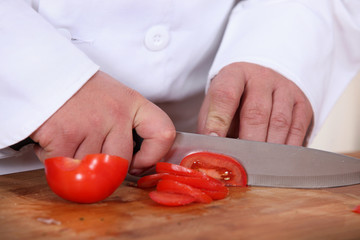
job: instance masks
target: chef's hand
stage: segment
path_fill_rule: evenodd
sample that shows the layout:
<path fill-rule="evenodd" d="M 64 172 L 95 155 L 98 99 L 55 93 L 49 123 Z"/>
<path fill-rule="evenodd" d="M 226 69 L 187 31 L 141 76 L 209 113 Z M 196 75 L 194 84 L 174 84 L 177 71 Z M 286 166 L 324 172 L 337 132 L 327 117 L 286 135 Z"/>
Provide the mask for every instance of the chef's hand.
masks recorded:
<path fill-rule="evenodd" d="M 212 81 L 209 88 L 200 111 L 198 129 L 199 133 L 213 135 L 237 137 L 241 139 L 251 140 L 293 145 L 303 145 L 306 134 L 312 122 L 313 114 L 311 104 L 301 90 L 291 81 L 274 71 L 270 69 L 254 64 L 241 62 L 231 64 L 223 68 Z"/>
<path fill-rule="evenodd" d="M 137 134 L 144 139 L 140 150 L 133 158 L 132 167 L 135 172 L 150 167 L 158 161 L 167 153 L 173 142 L 176 134 L 175 129 L 169 117 L 155 105 L 147 100 L 137 92 L 125 86 L 105 73 L 99 71 L 71 98 L 37 130 L 30 137 L 39 144 L 35 147 L 35 152 L 42 161 L 49 157 L 64 156 L 80 159 L 87 154 L 94 153 L 103 153 L 120 156 L 128 160 L 132 160 L 133 146 L 132 129 L 136 130 Z"/>

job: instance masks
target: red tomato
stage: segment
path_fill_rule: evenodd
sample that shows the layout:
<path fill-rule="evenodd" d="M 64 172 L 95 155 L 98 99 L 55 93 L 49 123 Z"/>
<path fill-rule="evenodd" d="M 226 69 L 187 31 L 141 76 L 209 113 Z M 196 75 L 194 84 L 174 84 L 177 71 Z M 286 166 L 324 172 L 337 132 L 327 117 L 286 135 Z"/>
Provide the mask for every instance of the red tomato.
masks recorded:
<path fill-rule="evenodd" d="M 196 170 L 205 173 L 213 178 L 218 179 L 224 182 L 228 186 L 247 186 L 247 175 L 245 170 L 241 164 L 231 157 L 215 153 L 205 152 L 198 152 L 189 155 L 184 158 L 180 164 L 182 166 Z"/>
<path fill-rule="evenodd" d="M 191 169 L 190 168 L 178 165 L 165 162 L 158 162 L 156 165 L 156 172 L 161 173 L 167 173 L 184 176 L 200 177 L 207 178 L 207 175 L 204 173 Z"/>
<path fill-rule="evenodd" d="M 145 188 L 157 186 L 157 191 L 150 192 L 150 197 L 157 203 L 168 206 L 176 206 L 185 205 L 194 202 L 209 203 L 213 200 L 217 200 L 225 198 L 228 194 L 229 190 L 222 181 L 211 177 L 202 172 L 178 165 L 165 162 L 158 162 L 156 168 L 157 174 L 145 176 L 138 180 L 138 187 Z"/>
<path fill-rule="evenodd" d="M 352 210 L 353 212 L 358 213 L 360 214 L 360 205 L 359 205 L 354 209 Z"/>
<path fill-rule="evenodd" d="M 229 192 L 228 188 L 224 187 L 224 189 L 215 191 L 214 190 L 202 189 L 200 190 L 202 191 L 208 195 L 214 200 L 218 200 L 226 198 Z"/>
<path fill-rule="evenodd" d="M 154 201 L 162 205 L 169 206 L 181 206 L 189 204 L 195 201 L 195 198 L 192 197 L 188 195 L 179 194 L 175 193 L 163 192 L 155 191 L 153 191 L 149 193 L 150 198 Z"/>
<path fill-rule="evenodd" d="M 157 185 L 156 191 L 161 192 L 167 192 L 181 194 L 190 196 L 194 198 L 196 202 L 204 203 L 208 203 L 212 202 L 212 198 L 205 193 L 198 189 L 182 183 L 172 180 L 161 180 Z"/>
<path fill-rule="evenodd" d="M 186 184 L 196 188 L 202 189 L 206 189 L 214 191 L 224 191 L 224 189 L 227 189 L 222 182 L 216 179 L 209 180 L 208 178 L 190 177 L 176 175 L 170 174 L 166 174 L 160 179 L 168 180 L 172 180 Z"/>
<path fill-rule="evenodd" d="M 91 154 L 86 156 L 81 160 L 63 157 L 50 158 L 45 160 L 45 171 L 48 184 L 53 191 L 59 196 L 67 200 L 80 203 L 92 203 L 100 201 L 111 195 L 119 186 L 124 180 L 126 176 L 128 168 L 128 161 L 120 157 L 103 154 Z"/>
<path fill-rule="evenodd" d="M 158 173 L 156 174 L 148 175 L 140 178 L 137 182 L 137 186 L 141 188 L 148 188 L 155 187 L 160 180 L 166 175 L 170 175 L 166 173 Z"/>

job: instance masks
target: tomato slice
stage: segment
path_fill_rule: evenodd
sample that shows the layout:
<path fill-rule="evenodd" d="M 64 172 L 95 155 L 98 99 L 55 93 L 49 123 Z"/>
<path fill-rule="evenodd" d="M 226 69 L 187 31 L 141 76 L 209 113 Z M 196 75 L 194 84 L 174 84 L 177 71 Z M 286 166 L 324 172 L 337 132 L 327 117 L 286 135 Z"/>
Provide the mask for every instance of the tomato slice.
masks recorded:
<path fill-rule="evenodd" d="M 201 189 L 201 191 L 202 191 L 208 195 L 214 200 L 218 200 L 223 199 L 227 197 L 229 192 L 228 188 L 225 187 L 223 190 L 219 190 L 213 191 L 215 190 Z"/>
<path fill-rule="evenodd" d="M 47 182 L 52 191 L 61 197 L 67 200 L 80 203 L 92 203 L 100 201 L 111 195 L 119 186 L 124 180 L 126 176 L 128 168 L 128 161 L 120 157 L 103 154 L 91 154 L 86 156 L 81 160 L 64 157 L 58 157 L 46 159 L 44 163 Z"/>
<path fill-rule="evenodd" d="M 195 201 L 195 198 L 191 196 L 182 194 L 173 193 L 165 192 L 153 191 L 149 193 L 150 198 L 154 201 L 162 205 L 169 206 L 181 206 L 189 204 Z"/>
<path fill-rule="evenodd" d="M 187 167 L 181 166 L 176 164 L 172 164 L 167 162 L 158 162 L 156 165 L 156 172 L 161 173 L 167 173 L 184 176 L 200 177 L 207 178 L 208 176 L 204 173 L 191 169 Z"/>
<path fill-rule="evenodd" d="M 359 205 L 355 207 L 355 209 L 351 210 L 355 213 L 359 213 L 360 215 L 360 205 Z"/>
<path fill-rule="evenodd" d="M 141 188 L 148 188 L 155 187 L 157 184 L 164 176 L 169 175 L 168 173 L 156 173 L 158 174 L 154 174 L 141 177 L 137 182 L 137 186 Z"/>
<path fill-rule="evenodd" d="M 182 183 L 172 180 L 162 180 L 158 182 L 156 190 L 160 192 L 168 192 L 182 194 L 190 196 L 194 198 L 196 202 L 204 203 L 208 203 L 212 202 L 212 198 L 205 193 L 198 189 Z"/>
<path fill-rule="evenodd" d="M 247 186 L 247 175 L 245 170 L 241 164 L 237 161 L 231 157 L 220 154 L 208 152 L 198 152 L 189 155 L 184 158 L 180 164 L 180 165 L 184 167 L 189 168 L 205 173 L 210 176 L 214 178 L 224 182 L 228 186 Z"/>
<path fill-rule="evenodd" d="M 191 177 L 175 175 L 173 174 L 164 174 L 161 179 L 168 180 L 172 180 L 186 184 L 196 188 L 202 189 L 206 189 L 214 191 L 224 191 L 224 189 L 227 189 L 222 182 L 216 179 L 209 180 L 208 178 Z"/>
<path fill-rule="evenodd" d="M 192 169 L 182 166 L 165 162 L 159 162 L 156 166 L 156 170 L 158 173 L 142 177 L 138 181 L 138 187 L 145 188 L 157 186 L 156 191 L 150 192 L 149 195 L 154 201 L 160 204 L 170 206 L 179 206 L 188 204 L 192 202 L 209 203 L 213 200 L 218 200 L 227 197 L 229 191 L 220 177 L 219 180 L 205 174 L 206 171 L 197 169 Z M 206 169 L 209 171 L 216 171 L 216 169 Z M 188 196 L 192 198 L 184 198 Z"/>

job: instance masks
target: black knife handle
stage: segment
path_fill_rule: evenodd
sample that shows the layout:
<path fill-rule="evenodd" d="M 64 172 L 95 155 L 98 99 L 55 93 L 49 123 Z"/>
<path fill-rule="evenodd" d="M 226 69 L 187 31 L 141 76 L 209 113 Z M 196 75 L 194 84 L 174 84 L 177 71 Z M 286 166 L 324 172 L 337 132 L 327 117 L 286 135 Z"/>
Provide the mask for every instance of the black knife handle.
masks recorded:
<path fill-rule="evenodd" d="M 140 149 L 141 145 L 143 141 L 143 137 L 142 139 L 136 132 L 134 128 L 132 132 L 133 136 L 134 146 L 133 150 L 133 154 L 136 154 Z M 18 151 L 23 147 L 30 144 L 37 144 L 29 137 L 17 143 L 10 146 L 11 149 Z"/>
<path fill-rule="evenodd" d="M 133 136 L 134 146 L 133 151 L 133 155 L 137 153 L 139 151 L 143 141 L 143 138 L 140 137 L 135 130 L 134 128 L 132 132 Z"/>
<path fill-rule="evenodd" d="M 14 150 L 18 151 L 23 147 L 30 144 L 36 144 L 36 142 L 35 142 L 29 137 L 17 143 L 10 146 L 8 146 Z"/>

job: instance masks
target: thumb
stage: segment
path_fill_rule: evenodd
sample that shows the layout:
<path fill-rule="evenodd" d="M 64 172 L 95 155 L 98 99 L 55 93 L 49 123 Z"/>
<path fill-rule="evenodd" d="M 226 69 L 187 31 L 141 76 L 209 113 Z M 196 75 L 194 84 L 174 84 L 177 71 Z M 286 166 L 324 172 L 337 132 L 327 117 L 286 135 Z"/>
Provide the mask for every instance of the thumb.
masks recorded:
<path fill-rule="evenodd" d="M 150 102 L 147 102 L 144 106 L 140 108 L 135 117 L 134 122 L 134 127 L 138 135 L 143 139 L 140 150 L 133 156 L 132 166 L 132 171 L 138 170 L 138 172 L 142 170 L 152 166 L 157 162 L 161 160 L 167 153 L 172 145 L 174 141 L 176 134 L 175 128 L 172 122 L 165 112 L 164 112 L 158 107 Z"/>

